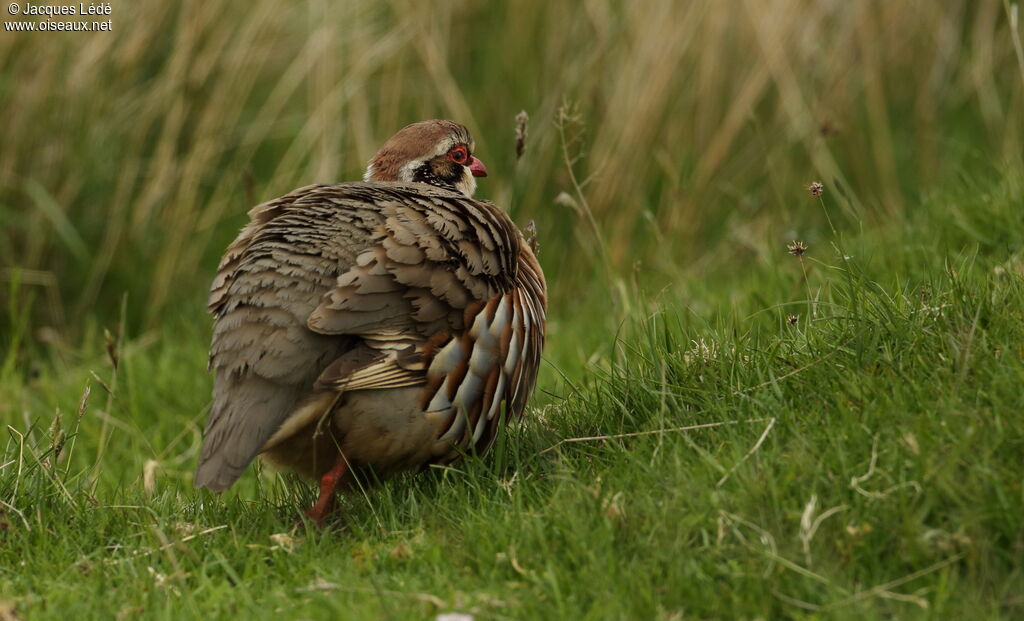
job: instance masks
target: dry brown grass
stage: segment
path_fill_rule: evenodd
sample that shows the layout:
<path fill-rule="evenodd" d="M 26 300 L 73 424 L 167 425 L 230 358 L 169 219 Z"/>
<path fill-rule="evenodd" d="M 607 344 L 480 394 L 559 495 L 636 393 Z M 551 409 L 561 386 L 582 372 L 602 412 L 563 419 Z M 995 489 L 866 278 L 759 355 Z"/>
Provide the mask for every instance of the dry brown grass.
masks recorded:
<path fill-rule="evenodd" d="M 588 268 L 573 259 L 574 214 L 552 202 L 569 184 L 552 120 L 565 101 L 576 102 L 585 130 L 577 172 L 608 249 L 610 264 L 621 268 L 644 256 L 653 269 L 671 273 L 684 261 L 713 256 L 722 239 L 744 240 L 808 221 L 792 205 L 810 180 L 822 179 L 850 211 L 866 218 L 900 212 L 908 195 L 975 162 L 1021 167 L 1024 91 L 1005 4 L 998 0 L 811 2 L 799 0 L 622 3 L 605 0 L 570 3 L 529 0 L 513 3 L 316 0 L 300 7 L 264 0 L 241 3 L 134 1 L 113 2 L 114 33 L 8 33 L 0 38 L 0 112 L 5 128 L 0 149 L 0 279 L 21 278 L 24 295 L 56 280 L 62 301 L 39 304 L 40 321 L 63 324 L 59 313 L 114 312 L 122 291 L 129 290 L 134 316 L 151 324 L 183 304 L 194 307 L 219 252 L 250 205 L 310 182 L 356 179 L 378 143 L 404 123 L 434 115 L 459 119 L 473 127 L 482 157 L 494 172 L 480 194 L 512 206 L 517 219 L 537 218 L 546 261 L 565 287 Z M 531 115 L 530 149 L 519 163 L 514 158 L 514 116 L 523 108 Z"/>

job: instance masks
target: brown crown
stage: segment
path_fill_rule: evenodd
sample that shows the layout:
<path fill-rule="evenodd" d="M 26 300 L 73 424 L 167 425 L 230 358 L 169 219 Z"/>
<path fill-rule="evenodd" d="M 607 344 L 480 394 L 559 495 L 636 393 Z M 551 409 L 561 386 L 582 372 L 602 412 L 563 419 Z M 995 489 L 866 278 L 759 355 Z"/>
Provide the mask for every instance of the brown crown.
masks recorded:
<path fill-rule="evenodd" d="M 370 161 L 368 170 L 372 173 L 368 180 L 377 181 L 400 181 L 399 172 L 403 165 L 413 160 L 427 159 L 437 154 L 440 145 L 452 145 L 465 142 L 472 150 L 473 142 L 470 132 L 464 125 L 448 120 L 429 120 L 408 125 L 391 137 Z"/>

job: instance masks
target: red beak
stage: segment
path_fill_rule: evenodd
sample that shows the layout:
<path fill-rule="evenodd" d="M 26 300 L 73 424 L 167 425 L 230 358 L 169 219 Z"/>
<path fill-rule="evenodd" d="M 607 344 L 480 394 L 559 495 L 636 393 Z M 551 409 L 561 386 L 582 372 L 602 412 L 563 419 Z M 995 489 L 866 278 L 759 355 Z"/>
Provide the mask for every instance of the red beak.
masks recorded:
<path fill-rule="evenodd" d="M 484 177 L 488 176 L 487 169 L 485 165 L 478 159 L 472 156 L 470 159 L 469 169 L 474 177 Z"/>

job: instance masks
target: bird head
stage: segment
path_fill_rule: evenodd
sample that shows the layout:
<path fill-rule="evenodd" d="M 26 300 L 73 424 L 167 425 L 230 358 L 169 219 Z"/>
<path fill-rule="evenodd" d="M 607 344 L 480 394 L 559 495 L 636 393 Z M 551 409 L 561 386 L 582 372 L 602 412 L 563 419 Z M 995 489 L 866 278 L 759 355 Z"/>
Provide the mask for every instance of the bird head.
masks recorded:
<path fill-rule="evenodd" d="M 471 198 L 476 188 L 476 177 L 487 177 L 487 170 L 483 163 L 473 156 L 474 142 L 467 128 L 461 124 L 445 120 L 429 120 L 408 125 L 391 137 L 371 159 L 364 176 L 364 181 L 396 181 L 427 184 L 459 192 Z"/>

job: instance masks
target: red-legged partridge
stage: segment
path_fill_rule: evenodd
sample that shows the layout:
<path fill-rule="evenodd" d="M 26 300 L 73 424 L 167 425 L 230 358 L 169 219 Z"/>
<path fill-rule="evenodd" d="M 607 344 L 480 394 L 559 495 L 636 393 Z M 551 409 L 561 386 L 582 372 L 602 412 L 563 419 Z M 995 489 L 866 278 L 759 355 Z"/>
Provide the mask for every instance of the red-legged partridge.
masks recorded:
<path fill-rule="evenodd" d="M 467 452 L 485 450 L 493 441 L 503 420 L 522 414 L 536 378 L 545 336 L 546 283 L 534 253 L 507 215 L 491 203 L 472 199 L 477 177 L 487 176 L 486 168 L 473 154 L 474 141 L 464 125 L 435 119 L 410 125 L 388 140 L 370 162 L 363 182 L 308 186 L 251 209 L 249 223 L 225 252 L 210 292 L 209 307 L 215 318 L 209 365 L 215 374 L 212 405 L 194 485 L 220 491 L 230 487 L 259 453 L 272 464 L 321 480 L 320 497 L 308 514 L 321 523 L 331 506 L 336 488 L 351 478 L 353 470 L 369 470 L 382 477 L 401 470 L 451 462 Z"/>

